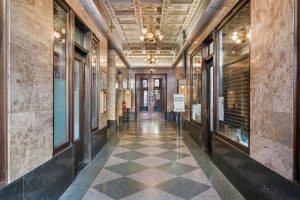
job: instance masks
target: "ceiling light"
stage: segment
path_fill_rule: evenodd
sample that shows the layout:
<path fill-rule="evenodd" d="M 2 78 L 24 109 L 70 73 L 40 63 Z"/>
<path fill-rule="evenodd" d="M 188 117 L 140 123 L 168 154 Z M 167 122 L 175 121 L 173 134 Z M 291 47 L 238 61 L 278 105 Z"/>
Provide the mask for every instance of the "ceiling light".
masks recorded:
<path fill-rule="evenodd" d="M 250 35 L 249 37 L 249 31 L 246 30 L 246 27 L 243 27 L 237 31 L 233 32 L 232 35 L 231 39 L 238 44 L 242 44 L 240 43 L 245 42 L 249 39 Z"/>
<path fill-rule="evenodd" d="M 53 34 L 53 36 L 57 39 L 59 39 L 61 36 L 62 35 L 58 32 L 56 30 Z"/>
<path fill-rule="evenodd" d="M 143 34 L 145 35 L 147 32 L 148 31 L 147 28 L 143 28 L 142 31 Z"/>
<path fill-rule="evenodd" d="M 145 61 L 149 63 L 150 64 L 154 64 L 158 62 L 157 57 L 158 56 L 148 55 L 147 55 L 145 59 Z"/>
<path fill-rule="evenodd" d="M 152 39 L 154 36 L 154 34 L 150 32 L 147 33 L 147 38 Z"/>
<path fill-rule="evenodd" d="M 155 34 L 157 36 L 161 35 L 161 33 L 159 29 L 156 29 Z"/>
<path fill-rule="evenodd" d="M 157 29 L 154 31 L 153 32 L 152 28 L 148 29 L 146 27 L 142 29 L 142 31 L 143 35 L 139 37 L 141 41 L 151 43 L 155 43 L 157 41 L 161 41 L 163 39 L 163 35 L 161 33 L 159 29 Z"/>

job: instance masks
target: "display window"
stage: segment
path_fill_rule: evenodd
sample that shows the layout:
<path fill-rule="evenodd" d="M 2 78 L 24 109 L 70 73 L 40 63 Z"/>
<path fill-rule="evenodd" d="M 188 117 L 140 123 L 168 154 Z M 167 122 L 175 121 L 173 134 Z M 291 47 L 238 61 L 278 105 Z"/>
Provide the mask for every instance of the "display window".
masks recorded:
<path fill-rule="evenodd" d="M 53 77 L 54 83 L 54 107 L 53 105 L 54 113 L 54 149 L 62 146 L 68 143 L 69 139 L 67 129 L 67 78 L 66 74 L 67 62 L 66 54 L 67 50 L 66 40 L 67 36 L 67 26 L 68 12 L 62 5 L 55 1 L 54 4 L 54 16 L 53 20 L 54 24 L 54 34 L 53 32 L 54 40 L 54 51 L 53 55 L 54 61 L 53 65 L 54 71 Z"/>
<path fill-rule="evenodd" d="M 218 93 L 218 134 L 224 136 L 228 139 L 245 147 L 249 147 L 249 132 L 250 102 L 250 71 L 249 48 L 250 12 L 249 3 L 246 3 L 218 32 L 218 76 L 219 80 Z"/>
<path fill-rule="evenodd" d="M 202 70 L 202 58 L 201 51 L 199 48 L 191 57 L 191 77 L 192 81 L 191 94 L 191 104 L 192 102 L 191 109 L 191 119 L 195 122 L 199 124 L 201 124 L 201 118 L 202 100 L 201 94 L 202 88 L 202 82 L 201 84 L 202 78 L 201 79 L 202 74 L 201 72 Z"/>

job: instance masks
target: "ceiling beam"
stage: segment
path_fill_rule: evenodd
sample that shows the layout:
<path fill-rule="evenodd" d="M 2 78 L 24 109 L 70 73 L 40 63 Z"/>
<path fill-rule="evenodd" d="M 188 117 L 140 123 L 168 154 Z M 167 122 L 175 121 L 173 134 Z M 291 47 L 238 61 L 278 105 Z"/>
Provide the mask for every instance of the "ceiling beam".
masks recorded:
<path fill-rule="evenodd" d="M 110 16 L 115 28 L 116 28 L 117 32 L 117 33 L 120 37 L 122 41 L 123 45 L 122 45 L 124 49 L 124 47 L 128 50 L 129 48 L 127 44 L 126 39 L 123 32 L 121 27 L 115 14 L 112 6 L 110 0 L 104 0 L 104 5 L 106 9 Z"/>
<path fill-rule="evenodd" d="M 140 0 L 133 0 L 135 14 L 136 20 L 140 34 L 142 35 L 142 30 L 143 26 L 142 21 L 142 13 Z M 145 42 L 142 42 L 141 49 L 143 53 L 146 53 Z"/>
<path fill-rule="evenodd" d="M 170 0 L 163 0 L 162 11 L 160 25 L 160 30 L 162 35 L 164 35 L 165 29 L 166 24 L 169 12 Z M 157 53 L 160 53 L 161 49 L 162 42 L 161 41 L 157 41 Z"/>
<path fill-rule="evenodd" d="M 180 34 L 178 34 L 175 44 L 175 49 L 182 41 L 183 40 L 182 35 L 181 33 L 187 29 L 190 24 L 197 9 L 200 4 L 200 1 L 202 1 L 201 5 L 201 7 L 204 1 L 201 0 L 194 0 L 193 3 L 192 3 L 187 15 L 183 24 L 180 31 Z"/>

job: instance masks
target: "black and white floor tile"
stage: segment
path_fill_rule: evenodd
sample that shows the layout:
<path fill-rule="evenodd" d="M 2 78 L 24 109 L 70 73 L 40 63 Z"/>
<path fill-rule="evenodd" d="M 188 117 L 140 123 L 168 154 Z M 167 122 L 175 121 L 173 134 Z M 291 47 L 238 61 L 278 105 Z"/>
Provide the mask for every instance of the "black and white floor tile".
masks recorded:
<path fill-rule="evenodd" d="M 97 199 L 106 200 L 118 199 L 135 200 L 167 200 L 172 199 L 215 200 L 220 199 L 218 194 L 208 179 L 183 141 L 176 137 L 176 130 L 171 126 L 167 126 L 159 131 L 150 131 L 154 129 L 150 126 L 141 128 L 131 126 L 117 146 L 101 171 L 83 198 L 89 200 Z"/>

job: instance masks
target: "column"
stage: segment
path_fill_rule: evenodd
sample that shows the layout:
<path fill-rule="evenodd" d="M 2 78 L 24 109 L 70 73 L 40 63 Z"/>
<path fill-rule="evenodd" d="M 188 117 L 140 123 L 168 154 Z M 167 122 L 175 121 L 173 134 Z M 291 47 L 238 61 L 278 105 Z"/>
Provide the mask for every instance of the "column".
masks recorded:
<path fill-rule="evenodd" d="M 123 126 L 123 117 L 122 119 L 123 114 L 122 110 L 123 94 L 123 75 L 121 72 L 119 75 L 119 86 L 118 93 L 119 91 L 118 100 L 118 111 L 119 123 L 119 127 L 122 128 Z"/>
<path fill-rule="evenodd" d="M 114 49 L 110 49 L 108 52 L 108 59 L 107 78 L 107 125 L 110 130 L 114 132 L 116 131 L 116 85 L 116 75 L 115 62 L 116 52 Z"/>

